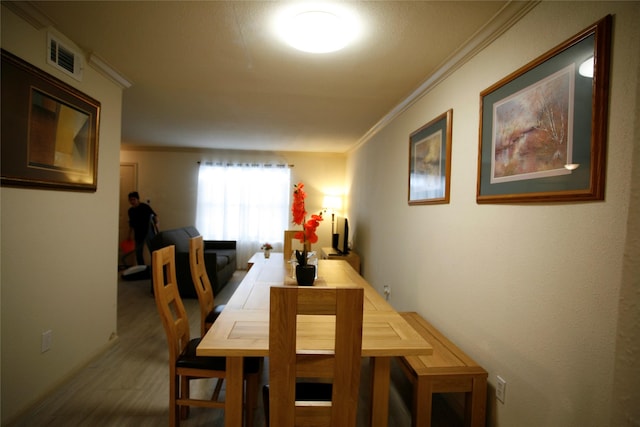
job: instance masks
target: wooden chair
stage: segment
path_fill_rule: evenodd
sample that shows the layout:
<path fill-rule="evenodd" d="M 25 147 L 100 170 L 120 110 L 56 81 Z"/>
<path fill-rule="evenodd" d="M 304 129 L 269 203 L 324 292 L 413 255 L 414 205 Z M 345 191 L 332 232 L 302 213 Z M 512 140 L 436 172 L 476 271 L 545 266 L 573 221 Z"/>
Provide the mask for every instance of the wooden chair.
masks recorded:
<path fill-rule="evenodd" d="M 332 427 L 352 427 L 356 425 L 357 407 L 360 381 L 363 313 L 363 288 L 346 288 L 275 286 L 270 289 L 269 359 L 269 383 L 263 389 L 266 424 L 275 427 L 323 426 Z M 325 351 L 304 350 L 304 354 L 296 354 L 296 341 L 297 315 L 312 315 L 335 316 L 335 351 L 329 354 Z M 324 382 L 296 382 L 296 378 L 317 379 Z M 326 384 L 327 379 L 332 379 L 332 383 Z"/>
<path fill-rule="evenodd" d="M 193 283 L 197 293 L 200 309 L 201 336 L 204 336 L 207 331 L 223 310 L 226 305 L 214 305 L 214 296 L 210 281 L 206 269 L 204 258 L 204 241 L 202 236 L 198 236 L 190 239 L 190 249 L 189 253 L 190 269 Z"/>
<path fill-rule="evenodd" d="M 292 243 L 294 240 L 298 243 L 297 247 L 300 251 L 303 247 L 302 244 L 299 244 L 299 241 L 294 237 L 297 232 L 302 230 L 285 230 L 284 233 L 283 255 L 285 261 L 290 261 L 293 250 L 296 248 Z M 311 251 L 311 247 L 310 243 L 306 242 L 306 247 L 307 251 Z"/>
<path fill-rule="evenodd" d="M 170 391 L 169 411 L 171 427 L 179 425 L 181 418 L 186 418 L 189 406 L 195 406 L 224 408 L 224 402 L 218 400 L 219 386 L 214 391 L 212 399 L 208 400 L 190 398 L 189 391 L 189 381 L 193 379 L 210 378 L 224 379 L 226 372 L 226 357 L 208 357 L 196 356 L 196 348 L 201 339 L 190 339 L 189 324 L 185 308 L 180 297 L 176 280 L 175 259 L 175 246 L 171 245 L 153 252 L 153 282 L 156 304 L 167 336 L 169 351 Z M 257 402 L 259 359 L 247 358 L 245 362 L 245 378 L 247 382 L 245 404 L 247 426 L 252 426 L 253 414 Z"/>

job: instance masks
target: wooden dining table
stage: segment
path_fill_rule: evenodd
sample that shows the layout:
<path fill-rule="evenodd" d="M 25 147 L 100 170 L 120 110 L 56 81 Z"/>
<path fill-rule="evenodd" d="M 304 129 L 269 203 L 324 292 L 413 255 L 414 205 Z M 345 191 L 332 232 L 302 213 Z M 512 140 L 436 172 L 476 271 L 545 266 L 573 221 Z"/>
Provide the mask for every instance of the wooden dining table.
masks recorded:
<path fill-rule="evenodd" d="M 269 287 L 276 285 L 286 285 L 297 286 L 291 267 L 283 258 L 282 253 L 272 253 L 269 259 L 262 259 L 253 265 L 228 302 L 224 310 L 203 338 L 197 349 L 197 354 L 201 356 L 223 356 L 227 358 L 226 370 L 225 427 L 242 427 L 243 407 L 243 358 L 248 357 L 269 357 Z M 319 260 L 316 280 L 313 286 L 350 287 L 355 286 L 364 288 L 362 357 L 370 357 L 371 375 L 370 426 L 375 427 L 387 426 L 390 380 L 390 365 L 392 357 L 407 355 L 428 355 L 433 353 L 433 347 L 413 329 L 374 288 L 345 261 L 337 260 Z M 298 352 L 333 349 L 335 321 L 320 323 L 315 319 L 301 317 L 298 323 L 297 342 Z"/>

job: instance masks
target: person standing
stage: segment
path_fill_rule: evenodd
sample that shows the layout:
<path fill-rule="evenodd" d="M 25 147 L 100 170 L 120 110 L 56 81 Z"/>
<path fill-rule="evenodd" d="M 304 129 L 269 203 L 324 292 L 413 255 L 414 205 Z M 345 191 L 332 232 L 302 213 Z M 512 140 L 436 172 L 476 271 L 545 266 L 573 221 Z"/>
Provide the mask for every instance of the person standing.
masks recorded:
<path fill-rule="evenodd" d="M 157 231 L 158 221 L 158 216 L 148 204 L 140 202 L 139 192 L 135 191 L 128 194 L 129 202 L 131 206 L 128 211 L 130 231 L 129 232 L 129 238 L 135 241 L 136 260 L 138 265 L 144 265 L 144 247 L 151 222 L 153 222 L 154 227 Z"/>

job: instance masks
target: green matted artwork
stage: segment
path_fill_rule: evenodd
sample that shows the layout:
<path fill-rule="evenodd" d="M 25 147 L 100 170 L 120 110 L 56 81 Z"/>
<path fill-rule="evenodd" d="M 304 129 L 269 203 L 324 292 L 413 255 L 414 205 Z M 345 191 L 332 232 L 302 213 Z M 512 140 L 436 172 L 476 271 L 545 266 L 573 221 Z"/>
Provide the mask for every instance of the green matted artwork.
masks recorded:
<path fill-rule="evenodd" d="M 449 203 L 451 166 L 452 124 L 453 110 L 450 109 L 411 134 L 409 140 L 409 182 L 408 205 L 441 204 Z"/>
<path fill-rule="evenodd" d="M 555 48 L 480 93 L 480 125 L 476 203 L 532 203 L 604 200 L 608 97 L 612 17 L 609 15 Z"/>

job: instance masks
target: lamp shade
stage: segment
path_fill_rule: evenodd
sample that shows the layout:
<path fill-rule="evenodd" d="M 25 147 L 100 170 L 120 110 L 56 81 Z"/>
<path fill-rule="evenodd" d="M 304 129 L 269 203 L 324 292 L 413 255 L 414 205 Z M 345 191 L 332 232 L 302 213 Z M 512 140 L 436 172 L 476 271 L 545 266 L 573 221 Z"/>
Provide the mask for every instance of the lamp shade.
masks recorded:
<path fill-rule="evenodd" d="M 337 211 L 341 209 L 342 207 L 342 197 L 338 196 L 331 195 L 327 195 L 324 197 L 323 204 L 323 208 L 330 211 Z"/>

